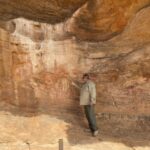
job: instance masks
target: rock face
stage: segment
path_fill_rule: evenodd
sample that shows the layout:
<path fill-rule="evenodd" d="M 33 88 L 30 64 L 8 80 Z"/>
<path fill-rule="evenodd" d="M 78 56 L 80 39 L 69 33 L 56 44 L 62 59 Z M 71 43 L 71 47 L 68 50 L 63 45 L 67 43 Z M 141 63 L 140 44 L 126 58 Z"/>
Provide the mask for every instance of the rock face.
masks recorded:
<path fill-rule="evenodd" d="M 0 9 L 1 7 L 0 14 L 1 18 L 0 20 L 4 21 L 8 21 L 8 20 L 20 17 L 22 17 L 35 20 L 38 21 L 53 23 L 55 23 L 63 21 L 67 18 L 71 16 L 74 12 L 84 4 L 85 4 L 86 0 L 75 0 L 77 1 L 71 0 L 42 0 L 44 1 L 36 0 L 26 0 L 22 1 L 16 0 L 8 0 L 4 1 L 0 1 Z"/>
<path fill-rule="evenodd" d="M 79 40 L 98 41 L 102 40 L 104 41 L 110 39 L 115 36 L 122 32 L 127 25 L 132 19 L 136 13 L 145 7 L 148 7 L 150 4 L 150 0 L 126 0 L 122 1 L 118 0 L 88 0 L 44 0 L 42 2 L 39 0 L 24 0 L 23 2 L 18 0 L 8 0 L 0 2 L 0 22 L 1 20 L 3 25 L 3 21 L 8 21 L 11 19 L 22 17 L 40 22 L 45 22 L 53 24 L 65 21 L 66 20 L 71 17 L 72 18 L 66 29 L 70 34 L 76 36 Z"/>
<path fill-rule="evenodd" d="M 72 112 L 77 117 L 82 112 L 79 106 L 79 91 L 71 83 L 81 81 L 82 74 L 87 72 L 91 74 L 92 79 L 96 82 L 97 88 L 97 101 L 96 110 L 99 127 L 105 130 L 111 129 L 108 123 L 115 125 L 117 133 L 124 127 L 124 131 L 130 130 L 133 131 L 150 131 L 150 77 L 150 11 L 150 0 L 135 0 L 115 1 L 111 0 L 105 1 L 101 0 L 87 1 L 74 0 L 54 1 L 30 1 L 26 0 L 22 2 L 15 0 L 11 1 L 7 0 L 5 2 L 0 1 L 0 77 L 0 103 L 4 102 L 8 105 L 13 105 L 23 111 L 28 112 L 32 111 L 36 112 L 43 111 L 56 111 L 60 112 L 67 111 L 66 115 Z M 27 19 L 19 18 L 20 17 L 28 18 Z M 8 109 L 6 111 L 14 112 Z"/>
<path fill-rule="evenodd" d="M 130 22 L 132 17 L 139 11 L 144 7 L 145 7 L 150 4 L 150 0 L 142 0 L 144 1 L 138 0 L 128 0 L 122 1 L 118 0 L 112 1 L 114 0 L 106 0 L 108 1 L 102 0 L 96 0 L 92 1 L 92 0 L 85 5 L 80 10 L 74 14 L 69 27 L 69 32 L 70 32 L 75 35 L 78 39 L 82 40 L 95 41 L 105 41 L 117 35 L 122 32 L 129 22 Z"/>

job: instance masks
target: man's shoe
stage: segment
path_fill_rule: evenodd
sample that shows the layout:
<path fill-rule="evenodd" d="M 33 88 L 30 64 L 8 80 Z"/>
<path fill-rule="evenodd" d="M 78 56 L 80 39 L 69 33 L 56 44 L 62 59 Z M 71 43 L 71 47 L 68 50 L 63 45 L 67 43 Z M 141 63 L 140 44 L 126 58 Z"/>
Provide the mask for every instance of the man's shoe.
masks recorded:
<path fill-rule="evenodd" d="M 93 136 L 96 137 L 98 135 L 99 131 L 97 130 L 93 132 Z"/>

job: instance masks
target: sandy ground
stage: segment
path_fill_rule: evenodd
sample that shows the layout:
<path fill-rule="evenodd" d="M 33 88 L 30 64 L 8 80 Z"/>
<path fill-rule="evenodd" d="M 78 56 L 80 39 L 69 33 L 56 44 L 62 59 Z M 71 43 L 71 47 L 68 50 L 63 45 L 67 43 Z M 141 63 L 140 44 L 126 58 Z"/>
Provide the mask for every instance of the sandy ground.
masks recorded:
<path fill-rule="evenodd" d="M 124 131 L 126 132 L 122 132 L 115 130 L 115 126 L 109 122 L 109 125 L 112 126 L 113 131 L 109 130 L 107 125 L 106 127 L 105 123 L 101 123 L 101 127 L 100 134 L 96 137 L 92 137 L 90 132 L 87 131 L 87 123 L 83 116 L 79 114 L 72 113 L 65 111 L 58 112 L 53 110 L 47 112 L 39 110 L 38 112 L 30 111 L 28 109 L 28 113 L 26 113 L 21 109 L 17 109 L 13 106 L 6 106 L 5 104 L 1 104 L 0 111 L 0 134 L 1 132 L 0 141 L 0 150 L 59 150 L 58 143 L 59 139 L 63 139 L 64 145 L 64 150 L 150 150 L 150 140 L 148 132 L 133 132 L 135 133 Z"/>

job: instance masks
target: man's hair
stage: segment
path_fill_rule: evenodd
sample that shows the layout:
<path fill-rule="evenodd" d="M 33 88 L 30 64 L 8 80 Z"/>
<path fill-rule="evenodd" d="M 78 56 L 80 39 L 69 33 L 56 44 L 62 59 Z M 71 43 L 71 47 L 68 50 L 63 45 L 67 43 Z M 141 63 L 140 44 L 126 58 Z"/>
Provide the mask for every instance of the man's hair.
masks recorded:
<path fill-rule="evenodd" d="M 81 78 L 86 79 L 84 78 L 89 79 L 90 79 L 90 77 L 88 73 L 83 74 L 83 77 Z"/>

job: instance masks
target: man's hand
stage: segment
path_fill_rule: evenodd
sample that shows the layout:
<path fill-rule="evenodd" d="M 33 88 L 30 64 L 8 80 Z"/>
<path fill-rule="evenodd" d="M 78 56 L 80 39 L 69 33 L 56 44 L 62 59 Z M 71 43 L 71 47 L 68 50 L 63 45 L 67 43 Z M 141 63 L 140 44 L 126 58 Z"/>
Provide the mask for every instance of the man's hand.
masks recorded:
<path fill-rule="evenodd" d="M 93 105 L 93 103 L 94 102 L 90 101 L 90 105 Z"/>
<path fill-rule="evenodd" d="M 95 103 L 95 99 L 91 99 L 90 101 L 90 105 L 94 105 Z"/>
<path fill-rule="evenodd" d="M 77 88 L 78 89 L 80 89 L 80 86 L 74 82 L 72 80 L 71 85 Z"/>
<path fill-rule="evenodd" d="M 71 84 L 74 86 L 76 86 L 76 85 L 72 80 Z"/>

